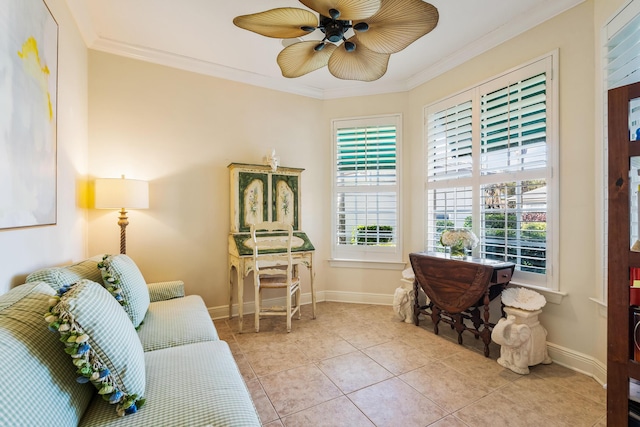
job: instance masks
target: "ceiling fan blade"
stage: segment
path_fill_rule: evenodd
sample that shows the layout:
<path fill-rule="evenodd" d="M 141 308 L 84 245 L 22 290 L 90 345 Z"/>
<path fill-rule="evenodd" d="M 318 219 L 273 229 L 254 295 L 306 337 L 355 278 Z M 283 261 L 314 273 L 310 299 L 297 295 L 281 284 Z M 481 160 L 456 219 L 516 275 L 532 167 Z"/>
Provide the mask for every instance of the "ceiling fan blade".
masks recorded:
<path fill-rule="evenodd" d="M 343 20 L 361 20 L 372 16 L 381 8 L 381 0 L 298 0 L 303 4 L 324 16 L 329 17 L 331 16 L 330 9 L 334 9 L 340 11 L 340 16 L 336 19 Z"/>
<path fill-rule="evenodd" d="M 283 76 L 289 78 L 299 77 L 327 65 L 330 57 L 337 47 L 331 43 L 327 43 L 322 50 L 316 52 L 315 47 L 320 43 L 317 41 L 305 41 L 297 43 L 291 45 L 281 51 L 277 58 L 277 62 L 281 69 Z"/>
<path fill-rule="evenodd" d="M 329 59 L 328 65 L 330 73 L 339 79 L 365 81 L 370 82 L 378 79 L 386 73 L 390 54 L 380 53 L 372 51 L 359 42 L 357 37 L 353 36 L 348 40 L 356 45 L 356 49 L 351 52 L 346 52 L 344 43 L 338 47 Z"/>
<path fill-rule="evenodd" d="M 358 32 L 358 40 L 374 51 L 388 54 L 399 52 L 421 37 L 433 30 L 438 23 L 439 15 L 437 8 L 432 5 L 421 0 L 382 0 L 380 10 L 369 19 L 364 20 L 369 26 L 368 31 Z"/>
<path fill-rule="evenodd" d="M 262 12 L 246 15 L 239 16 L 233 19 L 233 23 L 239 27 L 259 34 L 265 36 L 275 38 L 293 38 L 302 36 L 311 33 L 300 28 L 304 26 L 313 27 L 317 27 L 318 23 L 318 17 L 310 11 L 298 8 L 277 8 Z"/>

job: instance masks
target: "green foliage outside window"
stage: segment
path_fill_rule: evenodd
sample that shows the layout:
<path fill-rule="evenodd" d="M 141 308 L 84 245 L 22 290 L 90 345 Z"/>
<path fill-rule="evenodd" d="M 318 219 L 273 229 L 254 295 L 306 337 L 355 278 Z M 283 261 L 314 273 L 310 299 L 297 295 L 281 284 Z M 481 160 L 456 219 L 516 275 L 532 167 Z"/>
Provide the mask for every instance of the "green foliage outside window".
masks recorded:
<path fill-rule="evenodd" d="M 546 249 L 535 247 L 535 243 L 544 243 L 546 240 L 546 222 L 520 222 L 520 247 L 518 255 L 518 248 L 506 246 L 501 242 L 497 244 L 496 240 L 504 240 L 506 232 L 507 234 L 507 239 L 516 239 L 517 235 L 517 218 L 515 213 L 508 214 L 506 218 L 506 230 L 505 227 L 505 214 L 501 213 L 485 214 L 485 249 L 489 258 L 504 259 L 505 251 L 507 256 L 507 261 L 517 262 L 520 258 L 520 270 L 540 273 L 544 273 L 546 268 Z M 532 244 L 534 247 L 525 247 Z M 492 244 L 492 240 L 496 243 Z"/>
<path fill-rule="evenodd" d="M 385 225 L 359 225 L 353 229 L 351 243 L 359 245 L 387 245 L 392 244 L 393 236 L 393 227 Z"/>

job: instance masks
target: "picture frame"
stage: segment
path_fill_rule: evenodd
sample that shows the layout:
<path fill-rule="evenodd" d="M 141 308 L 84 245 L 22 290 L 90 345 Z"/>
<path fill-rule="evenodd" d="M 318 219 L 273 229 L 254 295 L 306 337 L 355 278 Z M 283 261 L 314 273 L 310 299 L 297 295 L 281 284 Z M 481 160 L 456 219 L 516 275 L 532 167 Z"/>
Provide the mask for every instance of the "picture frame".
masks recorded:
<path fill-rule="evenodd" d="M 53 225 L 57 224 L 57 93 L 58 71 L 58 24 L 44 0 L 6 0 L 0 12 L 0 75 L 0 91 L 3 95 L 0 99 L 0 230 L 34 226 Z"/>

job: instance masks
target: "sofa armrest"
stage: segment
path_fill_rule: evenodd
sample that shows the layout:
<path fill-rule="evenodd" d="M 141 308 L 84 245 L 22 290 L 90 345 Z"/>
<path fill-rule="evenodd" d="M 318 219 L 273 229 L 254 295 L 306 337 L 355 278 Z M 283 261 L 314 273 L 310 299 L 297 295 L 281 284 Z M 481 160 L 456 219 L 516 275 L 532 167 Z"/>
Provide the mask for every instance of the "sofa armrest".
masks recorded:
<path fill-rule="evenodd" d="M 184 282 L 180 280 L 170 281 L 151 283 L 147 284 L 149 290 L 150 302 L 154 302 L 167 300 L 175 298 L 180 298 L 185 296 L 184 289 Z"/>

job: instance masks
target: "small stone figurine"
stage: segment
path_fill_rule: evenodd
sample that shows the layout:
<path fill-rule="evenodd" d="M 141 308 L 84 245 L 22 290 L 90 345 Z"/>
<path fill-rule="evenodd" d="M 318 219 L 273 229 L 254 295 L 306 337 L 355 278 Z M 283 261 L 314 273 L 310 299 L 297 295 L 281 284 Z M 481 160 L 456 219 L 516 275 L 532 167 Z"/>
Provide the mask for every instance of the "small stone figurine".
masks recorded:
<path fill-rule="evenodd" d="M 275 172 L 277 171 L 279 161 L 279 157 L 276 156 L 276 151 L 274 148 L 271 153 L 271 154 L 266 156 L 266 163 L 271 166 L 272 171 Z"/>

